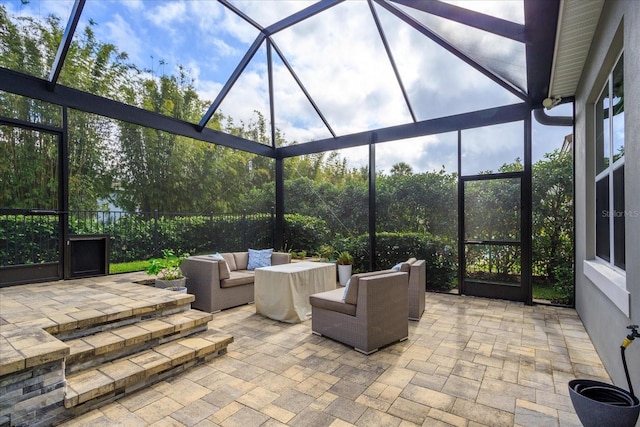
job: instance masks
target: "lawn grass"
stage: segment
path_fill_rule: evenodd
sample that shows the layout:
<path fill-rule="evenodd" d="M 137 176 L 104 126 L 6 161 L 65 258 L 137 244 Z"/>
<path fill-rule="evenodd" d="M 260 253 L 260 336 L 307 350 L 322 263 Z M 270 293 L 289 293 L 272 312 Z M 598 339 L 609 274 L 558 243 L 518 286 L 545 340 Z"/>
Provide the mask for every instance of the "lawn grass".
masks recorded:
<path fill-rule="evenodd" d="M 554 289 L 553 285 L 536 283 L 533 283 L 533 287 L 532 291 L 533 299 L 546 300 L 552 301 L 560 299 L 562 296 L 558 291 Z"/>
<path fill-rule="evenodd" d="M 145 270 L 148 262 L 149 261 L 144 260 L 140 261 L 135 261 L 120 263 L 110 264 L 109 269 L 109 273 L 112 274 L 131 272 L 141 271 Z"/>

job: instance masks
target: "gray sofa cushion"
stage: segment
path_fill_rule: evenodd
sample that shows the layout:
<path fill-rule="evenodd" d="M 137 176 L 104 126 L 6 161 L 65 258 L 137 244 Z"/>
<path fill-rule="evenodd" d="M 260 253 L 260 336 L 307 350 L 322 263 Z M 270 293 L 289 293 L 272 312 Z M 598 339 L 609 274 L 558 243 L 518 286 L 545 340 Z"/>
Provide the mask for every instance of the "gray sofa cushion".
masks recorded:
<path fill-rule="evenodd" d="M 220 260 L 218 261 L 219 273 L 219 277 L 221 280 L 228 279 L 230 276 L 230 268 L 227 263 L 226 260 Z"/>
<path fill-rule="evenodd" d="M 248 260 L 249 256 L 248 252 L 235 252 L 234 251 L 233 256 L 235 260 L 236 268 L 238 270 L 246 270 L 248 265 Z"/>
<path fill-rule="evenodd" d="M 221 254 L 228 265 L 231 271 L 239 270 L 238 269 L 236 265 L 234 254 L 230 253 L 224 253 L 222 254 Z"/>
<path fill-rule="evenodd" d="M 356 305 L 349 304 L 342 300 L 343 289 L 339 288 L 334 290 L 324 292 L 312 295 L 309 297 L 311 305 L 317 307 L 354 316 L 356 315 Z"/>
<path fill-rule="evenodd" d="M 220 280 L 220 288 L 227 288 L 237 286 L 245 285 L 249 285 L 254 283 L 254 273 L 244 270 L 240 270 L 236 271 L 233 271 L 228 279 Z"/>

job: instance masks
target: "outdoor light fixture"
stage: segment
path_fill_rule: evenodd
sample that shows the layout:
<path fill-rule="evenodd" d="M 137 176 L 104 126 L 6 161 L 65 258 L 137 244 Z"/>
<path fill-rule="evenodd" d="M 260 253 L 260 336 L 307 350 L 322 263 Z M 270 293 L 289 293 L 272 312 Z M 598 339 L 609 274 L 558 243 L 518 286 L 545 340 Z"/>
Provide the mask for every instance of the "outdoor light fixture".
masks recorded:
<path fill-rule="evenodd" d="M 562 98 L 558 96 L 557 96 L 552 99 L 553 98 L 545 98 L 542 103 L 543 106 L 548 110 L 550 110 L 561 102 Z"/>

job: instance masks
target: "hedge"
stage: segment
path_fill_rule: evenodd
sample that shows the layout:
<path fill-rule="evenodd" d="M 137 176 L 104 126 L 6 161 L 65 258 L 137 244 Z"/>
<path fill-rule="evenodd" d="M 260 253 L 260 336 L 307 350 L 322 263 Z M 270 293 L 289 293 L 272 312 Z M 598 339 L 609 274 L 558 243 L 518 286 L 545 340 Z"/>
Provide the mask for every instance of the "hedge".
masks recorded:
<path fill-rule="evenodd" d="M 243 251 L 250 247 L 255 248 L 273 247 L 273 216 L 269 214 L 215 216 L 211 215 L 168 215 L 135 213 L 120 216 L 116 220 L 102 221 L 81 221 L 72 216 L 69 221 L 71 234 L 108 234 L 110 238 L 110 263 L 117 263 L 149 259 L 166 247 L 180 253 L 186 252 L 194 253 Z M 441 239 L 428 234 L 412 233 L 377 233 L 376 238 L 377 248 L 375 269 L 386 269 L 411 257 L 427 260 L 427 290 L 447 290 L 452 288 L 456 272 L 456 255 L 449 244 Z M 45 217 L 26 217 L 17 215 L 0 217 L 0 265 L 37 263 L 57 260 L 58 237 L 56 233 L 57 222 Z M 309 254 L 317 253 L 321 245 L 330 244 L 339 252 L 347 250 L 354 256 L 354 272 L 369 271 L 369 234 L 348 238 L 337 237 L 331 241 L 329 228 L 323 219 L 297 214 L 285 214 L 284 247 L 277 250 L 304 250 Z"/>
<path fill-rule="evenodd" d="M 428 234 L 416 233 L 398 233 L 382 232 L 376 234 L 376 263 L 375 270 L 392 268 L 395 264 L 413 257 L 426 260 L 427 278 L 427 289 L 435 291 L 446 291 L 455 287 L 455 279 L 457 272 L 457 255 L 451 245 L 443 239 Z M 369 271 L 370 256 L 369 245 L 369 235 L 365 234 L 353 238 L 339 239 L 333 242 L 333 246 L 339 251 L 348 250 L 354 257 L 353 272 L 360 272 Z"/>

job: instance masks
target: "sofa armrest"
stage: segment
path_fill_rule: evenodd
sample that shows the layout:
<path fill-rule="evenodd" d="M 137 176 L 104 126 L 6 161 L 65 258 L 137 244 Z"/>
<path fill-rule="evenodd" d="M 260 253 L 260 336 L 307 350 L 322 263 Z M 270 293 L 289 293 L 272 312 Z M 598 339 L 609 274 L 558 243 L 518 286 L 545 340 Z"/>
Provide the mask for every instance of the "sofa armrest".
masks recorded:
<path fill-rule="evenodd" d="M 219 265 L 218 260 L 209 258 L 201 258 L 191 257 L 186 259 L 185 259 L 181 265 L 181 269 L 187 278 L 187 286 L 189 290 L 214 286 L 220 288 L 220 282 Z"/>
<path fill-rule="evenodd" d="M 272 265 L 276 265 L 287 264 L 291 262 L 291 254 L 287 253 L 279 252 L 272 252 L 271 257 L 271 263 Z"/>

